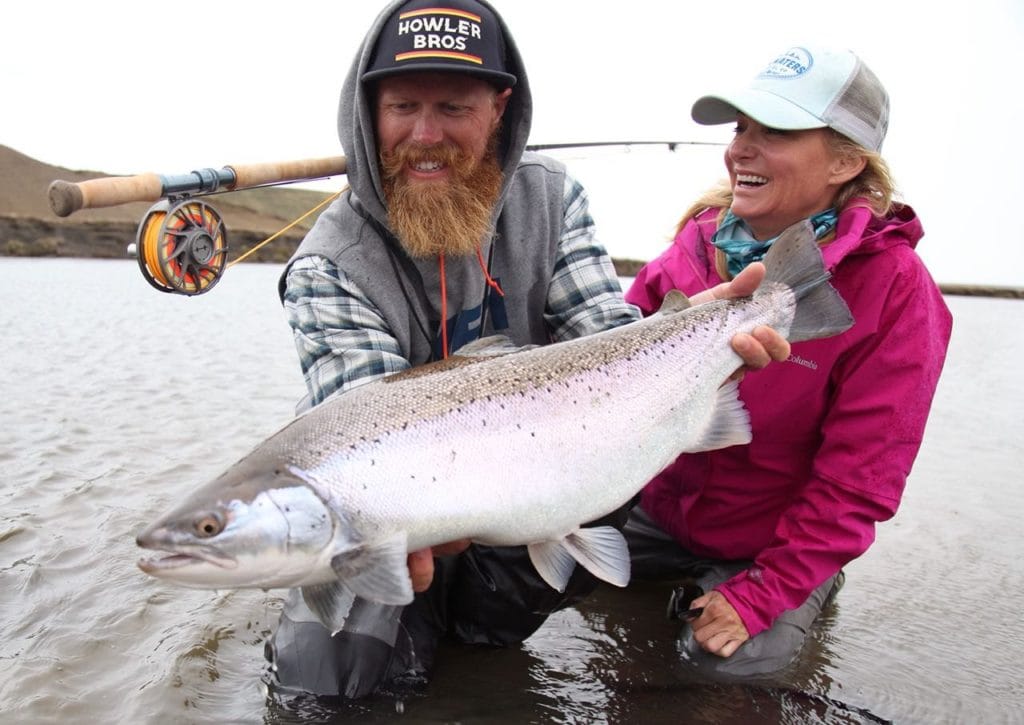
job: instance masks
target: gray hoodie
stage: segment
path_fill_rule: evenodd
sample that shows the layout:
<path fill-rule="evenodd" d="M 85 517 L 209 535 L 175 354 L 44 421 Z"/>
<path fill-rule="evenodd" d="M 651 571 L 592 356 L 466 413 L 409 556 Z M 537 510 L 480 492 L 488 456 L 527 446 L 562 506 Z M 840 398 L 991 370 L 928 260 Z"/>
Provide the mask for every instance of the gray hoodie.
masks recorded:
<path fill-rule="evenodd" d="M 500 298 L 489 289 L 476 256 L 445 258 L 448 319 L 453 350 L 478 336 L 501 331 L 518 344 L 544 344 L 560 336 L 555 330 L 566 325 L 568 315 L 588 321 L 571 321 L 572 337 L 633 319 L 634 313 L 623 301 L 607 254 L 589 238 L 585 256 L 590 258 L 569 296 L 564 282 L 551 286 L 557 270 L 569 264 L 563 242 L 567 181 L 565 169 L 558 161 L 525 151 L 532 114 L 532 101 L 527 73 L 516 45 L 503 20 L 495 13 L 505 38 L 507 71 L 518 77 L 503 117 L 498 156 L 505 180 L 493 214 L 494 234 L 481 242 L 482 255 L 505 294 Z M 348 285 L 358 288 L 387 323 L 406 360 L 414 366 L 435 358 L 441 307 L 438 259 L 414 259 L 405 253 L 388 228 L 374 126 L 373 99 L 360 79 L 372 60 L 374 46 L 389 16 L 403 3 L 396 0 L 381 12 L 356 54 L 342 89 L 338 119 L 339 136 L 348 162 L 349 189 L 323 213 L 300 246 L 282 276 L 281 292 L 284 297 L 288 271 L 296 259 L 315 254 L 331 260 Z M 562 311 L 566 297 L 576 298 L 572 305 L 580 309 Z M 582 308 L 597 301 L 593 312 L 581 313 Z M 572 251 L 574 266 L 579 266 L 579 249 Z M 550 300 L 554 287 L 558 287 L 559 302 Z M 576 269 L 562 276 L 580 274 Z"/>

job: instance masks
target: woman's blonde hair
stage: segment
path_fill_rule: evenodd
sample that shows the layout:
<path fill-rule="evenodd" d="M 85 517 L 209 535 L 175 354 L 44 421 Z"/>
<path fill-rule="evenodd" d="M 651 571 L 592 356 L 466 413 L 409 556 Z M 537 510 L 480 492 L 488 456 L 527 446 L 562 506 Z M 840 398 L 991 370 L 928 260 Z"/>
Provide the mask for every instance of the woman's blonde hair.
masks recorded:
<path fill-rule="evenodd" d="M 844 210 L 854 198 L 862 198 L 877 217 L 885 216 L 892 208 L 896 193 L 895 184 L 888 165 L 879 153 L 867 149 L 832 129 L 828 129 L 827 143 L 836 156 L 852 155 L 864 158 L 866 163 L 860 174 L 840 188 L 834 200 L 835 209 Z M 722 180 L 703 194 L 687 209 L 677 227 L 677 234 L 688 222 L 706 209 L 720 209 L 719 223 L 732 203 L 733 195 L 728 180 Z"/>

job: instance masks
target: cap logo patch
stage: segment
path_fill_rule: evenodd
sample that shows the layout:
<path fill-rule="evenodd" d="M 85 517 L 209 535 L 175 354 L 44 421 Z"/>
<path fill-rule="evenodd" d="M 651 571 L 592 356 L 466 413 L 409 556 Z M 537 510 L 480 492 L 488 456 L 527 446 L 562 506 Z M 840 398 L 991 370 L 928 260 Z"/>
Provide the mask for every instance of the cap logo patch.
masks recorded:
<path fill-rule="evenodd" d="M 467 53 L 467 39 L 481 40 L 481 16 L 462 10 L 446 8 L 425 8 L 402 13 L 398 17 L 397 33 L 399 37 L 409 35 L 412 41 L 412 50 L 395 54 L 394 58 L 396 62 L 429 58 L 439 58 L 462 61 L 483 65 L 483 59 L 478 55 Z"/>
<path fill-rule="evenodd" d="M 785 52 L 769 64 L 758 77 L 763 78 L 779 79 L 796 78 L 801 76 L 810 70 L 813 65 L 813 57 L 805 48 L 795 47 Z"/>

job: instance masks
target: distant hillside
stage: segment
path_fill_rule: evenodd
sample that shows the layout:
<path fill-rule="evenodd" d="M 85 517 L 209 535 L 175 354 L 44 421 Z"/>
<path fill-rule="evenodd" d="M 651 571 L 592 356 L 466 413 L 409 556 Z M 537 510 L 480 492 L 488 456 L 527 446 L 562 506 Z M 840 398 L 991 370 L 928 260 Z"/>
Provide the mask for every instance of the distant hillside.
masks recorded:
<path fill-rule="evenodd" d="M 101 209 L 80 210 L 65 218 L 57 217 L 50 208 L 47 193 L 50 183 L 57 179 L 76 182 L 109 175 L 94 171 L 77 171 L 40 162 L 0 144 L 0 255 L 124 258 L 128 244 L 134 241 L 138 226 L 152 204 L 139 202 Z M 221 215 L 228 230 L 229 259 L 236 258 L 256 244 L 282 229 L 328 196 L 323 192 L 281 187 L 246 190 L 204 197 Z M 252 261 L 285 261 L 317 217 L 315 213 L 251 257 Z"/>
<path fill-rule="evenodd" d="M 75 182 L 109 175 L 100 172 L 71 170 L 43 163 L 0 144 L 0 256 L 46 256 L 124 258 L 129 244 L 135 241 L 138 226 L 151 205 L 145 201 L 108 208 L 81 210 L 65 218 L 57 217 L 49 207 L 47 191 L 51 182 L 58 179 Z M 228 229 L 229 261 L 235 259 L 313 208 L 327 197 L 328 193 L 285 187 L 272 187 L 245 190 L 203 197 L 221 214 Z M 312 215 L 247 259 L 253 261 L 283 262 L 287 260 L 318 214 Z M 942 285 L 946 294 L 1006 297 L 1024 299 L 1024 289 L 970 285 Z M 631 259 L 613 259 L 618 275 L 634 277 L 644 262 Z"/>

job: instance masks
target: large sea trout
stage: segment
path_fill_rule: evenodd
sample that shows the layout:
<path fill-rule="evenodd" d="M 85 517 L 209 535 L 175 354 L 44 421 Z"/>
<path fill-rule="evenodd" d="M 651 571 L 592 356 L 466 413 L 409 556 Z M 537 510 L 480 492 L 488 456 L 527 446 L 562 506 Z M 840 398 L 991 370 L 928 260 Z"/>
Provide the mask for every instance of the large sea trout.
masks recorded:
<path fill-rule="evenodd" d="M 680 454 L 749 442 L 749 418 L 729 378 L 742 364 L 729 343 L 735 334 L 769 324 L 792 342 L 834 335 L 853 325 L 848 308 L 831 286 L 809 224 L 802 224 L 786 231 L 766 255 L 766 279 L 751 297 L 690 306 L 683 294 L 671 292 L 659 313 L 641 321 L 576 340 L 510 352 L 508 344 L 490 337 L 468 346 L 457 359 L 385 377 L 333 397 L 288 424 L 213 481 L 199 488 L 137 537 L 138 546 L 170 552 L 171 556 L 141 560 L 138 566 L 153 576 L 199 588 L 301 587 L 305 602 L 331 631 L 341 629 L 355 596 L 384 605 L 404 605 L 414 598 L 407 566 L 407 552 L 462 538 L 489 545 L 526 545 L 535 568 L 552 587 L 563 589 L 577 562 L 602 580 L 624 587 L 629 578 L 629 556 L 623 536 L 613 527 L 579 527 L 622 506 Z"/>

